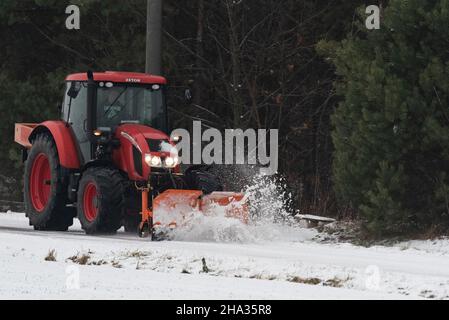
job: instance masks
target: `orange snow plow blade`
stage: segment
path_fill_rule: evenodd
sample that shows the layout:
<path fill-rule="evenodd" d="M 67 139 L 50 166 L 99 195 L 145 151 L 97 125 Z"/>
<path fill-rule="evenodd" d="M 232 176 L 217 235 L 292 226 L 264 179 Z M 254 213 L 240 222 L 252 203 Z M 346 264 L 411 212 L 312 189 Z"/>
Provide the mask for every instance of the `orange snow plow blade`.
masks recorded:
<path fill-rule="evenodd" d="M 203 195 L 202 191 L 194 190 L 181 190 L 169 189 L 159 195 L 153 199 L 153 220 L 156 224 L 168 225 L 173 227 L 181 221 L 169 220 L 175 217 L 179 217 L 183 218 L 194 210 L 198 211 L 205 215 L 212 215 L 219 210 L 223 210 L 224 217 L 235 218 L 246 224 L 248 221 L 248 205 L 245 197 L 243 193 L 227 192 L 213 192 L 208 195 Z"/>

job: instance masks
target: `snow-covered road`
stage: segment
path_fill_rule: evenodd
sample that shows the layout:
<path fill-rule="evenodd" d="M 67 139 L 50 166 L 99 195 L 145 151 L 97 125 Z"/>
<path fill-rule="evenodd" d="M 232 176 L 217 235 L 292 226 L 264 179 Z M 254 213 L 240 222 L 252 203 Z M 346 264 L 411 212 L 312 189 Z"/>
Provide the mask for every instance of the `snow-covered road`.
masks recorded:
<path fill-rule="evenodd" d="M 224 227 L 205 220 L 201 229 L 181 230 L 175 241 L 150 242 L 134 235 L 121 232 L 113 236 L 87 236 L 81 230 L 77 222 L 66 232 L 39 232 L 32 230 L 23 214 L 11 213 L 0 213 L 0 298 L 57 299 L 219 299 L 370 299 L 449 298 L 449 240 L 405 242 L 392 247 L 359 247 L 349 244 L 326 244 L 315 241 L 316 232 L 309 230 L 280 227 L 276 233 L 263 228 L 249 228 L 237 224 Z M 55 250 L 57 261 L 44 261 L 50 250 Z M 210 231 L 222 227 L 219 235 Z M 209 224 L 210 229 L 204 227 Z"/>

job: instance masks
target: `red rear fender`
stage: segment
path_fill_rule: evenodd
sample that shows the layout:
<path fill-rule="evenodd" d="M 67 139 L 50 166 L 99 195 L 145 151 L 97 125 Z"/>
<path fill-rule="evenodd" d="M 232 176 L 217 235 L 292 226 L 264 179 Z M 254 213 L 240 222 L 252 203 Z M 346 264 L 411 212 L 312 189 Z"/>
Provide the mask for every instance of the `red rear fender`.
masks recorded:
<path fill-rule="evenodd" d="M 61 121 L 46 121 L 39 124 L 32 130 L 28 139 L 30 143 L 37 134 L 45 132 L 49 132 L 52 136 L 56 144 L 57 149 L 61 166 L 71 169 L 80 169 L 80 164 L 76 140 L 70 127 L 67 127 L 65 122 Z"/>

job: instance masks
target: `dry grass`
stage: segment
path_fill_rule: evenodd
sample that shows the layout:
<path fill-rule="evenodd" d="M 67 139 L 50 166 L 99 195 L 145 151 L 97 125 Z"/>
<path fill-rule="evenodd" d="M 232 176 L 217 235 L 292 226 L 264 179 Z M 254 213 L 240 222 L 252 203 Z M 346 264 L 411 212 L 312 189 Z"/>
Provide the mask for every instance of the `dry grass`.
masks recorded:
<path fill-rule="evenodd" d="M 202 271 L 205 273 L 209 273 L 210 271 L 210 270 L 207 265 L 206 262 L 205 258 L 203 256 L 202 261 Z"/>
<path fill-rule="evenodd" d="M 92 261 L 87 264 L 90 265 L 95 265 L 99 266 L 100 265 L 104 265 L 108 263 L 107 261 L 101 259 L 97 261 Z"/>
<path fill-rule="evenodd" d="M 56 261 L 56 253 L 55 249 L 51 249 L 53 250 L 49 250 L 49 251 L 46 257 L 45 256 L 45 261 Z"/>
<path fill-rule="evenodd" d="M 114 268 L 122 268 L 123 266 L 117 261 L 113 260 L 111 263 Z"/>
<path fill-rule="evenodd" d="M 89 250 L 88 253 L 84 253 L 82 254 L 78 253 L 75 255 L 68 258 L 67 259 L 77 264 L 84 265 L 94 265 L 98 266 L 107 264 L 108 262 L 102 259 L 95 261 L 91 261 L 91 256 L 89 255 L 93 253 L 93 252 Z"/>
<path fill-rule="evenodd" d="M 138 258 L 145 257 L 149 255 L 150 255 L 150 253 L 137 250 L 133 251 L 130 251 L 126 253 L 126 257 Z"/>
<path fill-rule="evenodd" d="M 322 281 L 321 279 L 317 278 L 304 278 L 297 276 L 295 276 L 287 280 L 291 282 L 306 284 L 311 285 L 317 285 L 321 283 Z"/>
<path fill-rule="evenodd" d="M 328 286 L 337 288 L 341 288 L 343 285 L 347 280 L 340 279 L 336 277 L 334 277 L 334 278 L 326 280 L 323 284 L 324 286 Z"/>
<path fill-rule="evenodd" d="M 335 277 L 331 279 L 325 280 L 325 281 L 321 279 L 313 277 L 309 278 L 304 278 L 297 276 L 295 276 L 287 280 L 291 282 L 306 284 L 311 285 L 317 285 L 321 284 L 324 286 L 339 288 L 343 287 L 343 284 L 349 280 L 350 280 L 349 276 L 347 279 L 342 279 Z"/>
<path fill-rule="evenodd" d="M 250 279 L 267 280 L 275 280 L 278 278 L 274 275 L 257 274 L 254 274 L 249 277 Z M 240 276 L 239 276 L 240 278 L 242 277 Z"/>
<path fill-rule="evenodd" d="M 140 270 L 145 268 L 143 266 L 147 264 L 145 261 L 141 261 L 140 258 L 137 262 L 136 266 L 136 270 Z"/>
<path fill-rule="evenodd" d="M 88 254 L 78 254 L 68 258 L 70 260 L 74 262 L 75 263 L 82 265 L 86 265 L 90 259 L 90 255 Z"/>

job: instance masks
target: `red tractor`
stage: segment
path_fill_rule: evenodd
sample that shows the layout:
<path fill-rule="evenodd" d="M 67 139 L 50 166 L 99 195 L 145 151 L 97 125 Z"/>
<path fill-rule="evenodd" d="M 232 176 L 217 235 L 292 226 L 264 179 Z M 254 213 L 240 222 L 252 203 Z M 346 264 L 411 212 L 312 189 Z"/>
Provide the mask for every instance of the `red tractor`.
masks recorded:
<path fill-rule="evenodd" d="M 23 158 L 25 162 L 24 179 L 24 203 L 29 223 L 37 230 L 51 230 L 66 231 L 73 223 L 73 218 L 77 216 L 85 232 L 89 234 L 104 233 L 114 233 L 124 225 L 126 231 L 138 231 L 140 236 L 153 236 L 153 231 L 170 212 L 187 208 L 205 211 L 212 206 L 225 206 L 226 215 L 238 218 L 246 222 L 248 209 L 242 193 L 223 192 L 220 183 L 212 174 L 197 167 L 190 167 L 182 174 L 175 144 L 168 135 L 168 116 L 165 102 L 166 78 L 140 73 L 114 72 L 95 73 L 89 72 L 69 75 L 66 79 L 66 87 L 60 120 L 47 121 L 37 124 L 25 123 L 15 124 L 15 141 L 23 146 Z M 164 221 L 165 226 L 174 227 L 177 221 Z"/>

